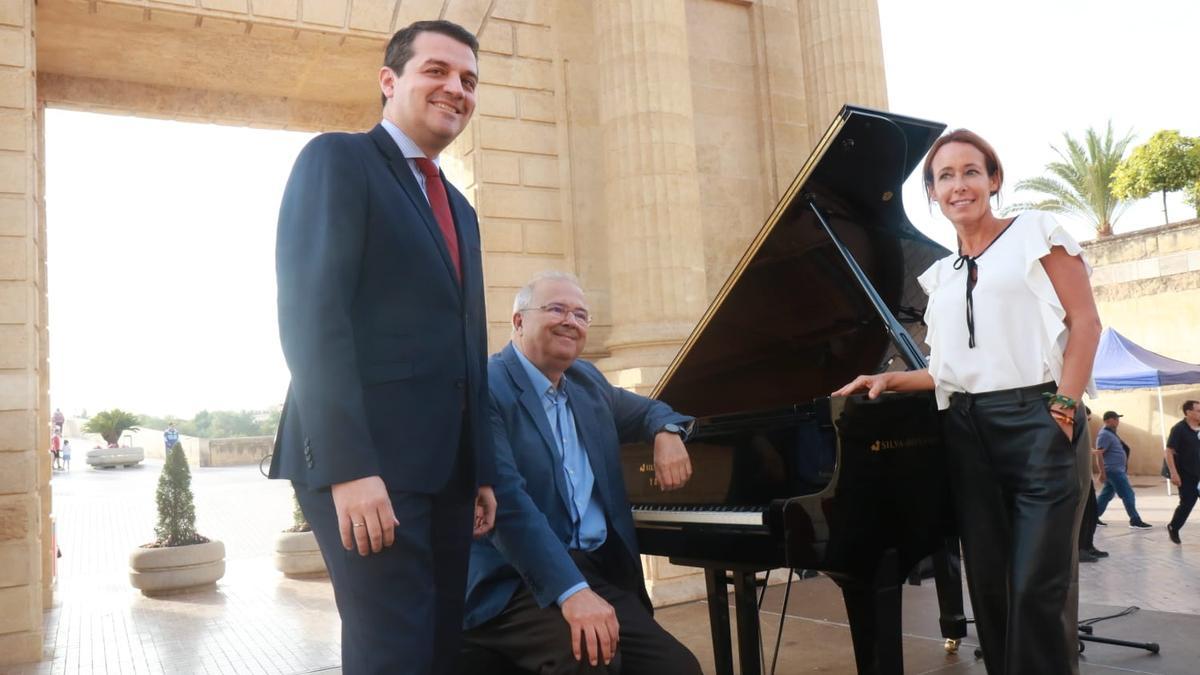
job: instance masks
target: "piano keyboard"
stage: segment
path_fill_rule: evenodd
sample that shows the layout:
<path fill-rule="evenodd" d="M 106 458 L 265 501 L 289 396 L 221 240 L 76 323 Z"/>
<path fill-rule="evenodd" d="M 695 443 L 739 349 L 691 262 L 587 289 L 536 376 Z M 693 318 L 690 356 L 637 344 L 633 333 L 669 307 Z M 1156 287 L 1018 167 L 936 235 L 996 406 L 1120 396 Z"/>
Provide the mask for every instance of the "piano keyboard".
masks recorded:
<path fill-rule="evenodd" d="M 766 507 L 739 507 L 732 509 L 715 509 L 695 506 L 679 505 L 639 505 L 632 508 L 635 524 L 674 524 L 765 527 Z"/>

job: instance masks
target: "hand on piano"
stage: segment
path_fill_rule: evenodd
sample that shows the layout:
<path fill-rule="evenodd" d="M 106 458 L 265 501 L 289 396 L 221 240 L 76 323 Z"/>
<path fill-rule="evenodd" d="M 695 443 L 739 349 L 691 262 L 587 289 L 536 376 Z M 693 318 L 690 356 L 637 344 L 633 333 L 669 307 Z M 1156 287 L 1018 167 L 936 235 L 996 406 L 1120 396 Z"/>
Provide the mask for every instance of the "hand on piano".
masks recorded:
<path fill-rule="evenodd" d="M 688 481 L 692 474 L 692 468 L 689 456 L 683 441 L 678 434 L 667 432 L 661 432 L 655 435 L 654 444 L 654 460 L 655 478 L 661 490 L 666 491 L 674 490 L 683 487 Z"/>
<path fill-rule="evenodd" d="M 615 610 L 607 601 L 589 588 L 585 588 L 567 597 L 561 606 L 562 615 L 569 625 L 572 635 L 572 646 L 575 659 L 579 661 L 584 657 L 583 649 L 586 644 L 586 654 L 592 666 L 598 666 L 598 656 L 606 666 L 611 662 L 618 646 L 619 626 Z"/>
<path fill-rule="evenodd" d="M 874 375 L 860 375 L 846 385 L 831 394 L 833 396 L 849 396 L 865 390 L 869 398 L 873 399 L 889 389 L 889 380 L 892 373 L 887 372 Z"/>

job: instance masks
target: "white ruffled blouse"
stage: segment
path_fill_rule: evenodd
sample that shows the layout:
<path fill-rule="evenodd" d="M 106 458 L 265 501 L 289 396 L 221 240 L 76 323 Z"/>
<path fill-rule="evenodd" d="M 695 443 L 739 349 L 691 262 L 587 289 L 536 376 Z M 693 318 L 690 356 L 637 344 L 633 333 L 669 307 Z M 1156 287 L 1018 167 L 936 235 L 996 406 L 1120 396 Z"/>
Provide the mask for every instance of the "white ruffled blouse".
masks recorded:
<path fill-rule="evenodd" d="M 977 281 L 972 293 L 975 346 L 970 348 L 967 320 L 967 264 L 955 265 L 958 255 L 951 255 L 936 262 L 918 278 L 929 299 L 924 318 L 928 326 L 925 340 L 931 349 L 928 369 L 934 381 L 939 409 L 946 409 L 953 392 L 980 393 L 1060 381 L 1068 332 L 1063 320 L 1066 313 L 1040 261 L 1057 245 L 1071 255 L 1081 257 L 1090 276 L 1091 268 L 1083 257 L 1081 247 L 1048 212 L 1028 211 L 1021 213 L 1003 233 L 976 259 Z M 1095 397 L 1094 382 L 1089 378 L 1087 393 Z"/>

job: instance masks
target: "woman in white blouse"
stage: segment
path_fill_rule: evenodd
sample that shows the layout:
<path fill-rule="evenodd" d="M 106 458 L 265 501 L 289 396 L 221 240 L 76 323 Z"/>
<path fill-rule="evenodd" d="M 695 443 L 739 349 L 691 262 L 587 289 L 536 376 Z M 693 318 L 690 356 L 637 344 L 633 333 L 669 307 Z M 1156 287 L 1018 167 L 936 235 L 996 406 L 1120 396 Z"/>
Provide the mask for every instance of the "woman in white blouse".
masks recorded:
<path fill-rule="evenodd" d="M 1087 433 L 1080 398 L 1085 390 L 1094 395 L 1091 371 L 1101 328 L 1080 246 L 1048 213 L 1031 210 L 1003 220 L 992 213 L 990 198 L 999 193 L 1004 172 L 993 148 L 976 134 L 960 128 L 937 139 L 923 165 L 926 191 L 956 229 L 960 252 L 938 261 L 918 278 L 929 296 L 925 317 L 930 354 L 928 370 L 862 375 L 835 393 L 842 396 L 866 390 L 872 399 L 886 391 L 934 390 L 942 417 L 971 602 L 989 674 L 1077 673 L 1077 536 L 1090 474 Z"/>

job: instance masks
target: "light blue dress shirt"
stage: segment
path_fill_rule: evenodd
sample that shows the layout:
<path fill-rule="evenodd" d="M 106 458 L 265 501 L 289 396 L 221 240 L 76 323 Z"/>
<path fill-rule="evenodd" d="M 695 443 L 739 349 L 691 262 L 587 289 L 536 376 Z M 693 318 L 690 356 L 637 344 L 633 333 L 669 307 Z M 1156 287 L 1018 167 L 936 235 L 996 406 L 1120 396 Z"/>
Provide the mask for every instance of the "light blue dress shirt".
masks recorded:
<path fill-rule="evenodd" d="M 413 158 L 425 158 L 424 152 L 397 126 L 385 117 L 380 123 L 397 144 L 420 188 L 428 202 L 428 195 L 426 189 L 426 178 L 424 174 L 417 166 Z M 440 168 L 440 161 L 437 157 L 431 160 Z"/>
<path fill-rule="evenodd" d="M 568 548 L 589 551 L 595 550 L 603 544 L 607 535 L 605 513 L 594 491 L 595 478 L 584 447 L 579 437 L 572 410 L 563 385 L 566 380 L 565 374 L 556 389 L 550 381 L 514 344 L 514 350 L 541 401 L 560 456 L 572 511 L 571 516 L 575 525 L 573 538 Z M 557 602 L 560 606 L 568 597 L 589 586 L 585 581 L 568 589 L 558 597 Z"/>

